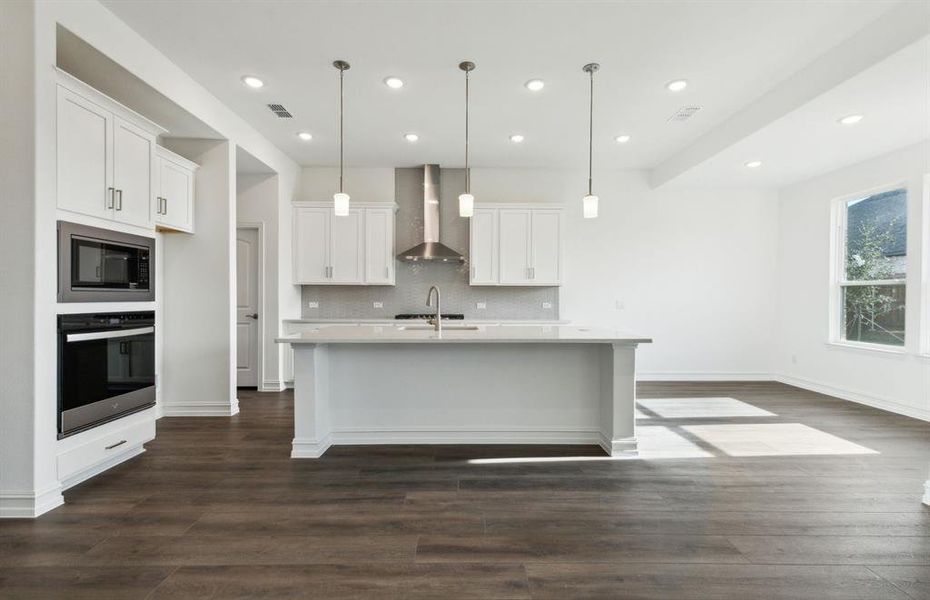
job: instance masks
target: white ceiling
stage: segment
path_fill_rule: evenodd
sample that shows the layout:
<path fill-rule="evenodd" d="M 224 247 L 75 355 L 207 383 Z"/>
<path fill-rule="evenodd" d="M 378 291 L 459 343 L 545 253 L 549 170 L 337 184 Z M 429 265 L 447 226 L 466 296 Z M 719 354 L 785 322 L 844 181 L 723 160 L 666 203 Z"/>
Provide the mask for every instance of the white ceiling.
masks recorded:
<path fill-rule="evenodd" d="M 752 186 L 779 187 L 848 165 L 857 163 L 930 138 L 930 35 L 835 87 L 722 151 L 675 180 L 675 185 Z M 851 114 L 863 114 L 863 120 L 853 125 L 840 125 L 837 120 Z M 745 168 L 745 162 L 760 159 L 764 164 L 756 169 Z"/>
<path fill-rule="evenodd" d="M 301 165 L 334 165 L 337 161 L 337 72 L 330 64 L 337 57 L 353 63 L 346 75 L 346 162 L 351 166 L 409 166 L 431 161 L 455 168 L 463 163 L 463 81 L 457 63 L 468 58 L 479 65 L 472 77 L 472 164 L 480 167 L 576 167 L 585 164 L 587 145 L 587 79 L 580 67 L 591 60 L 602 63 L 596 82 L 596 165 L 600 168 L 651 168 L 695 141 L 773 87 L 892 8 L 892 1 L 802 0 L 630 2 L 260 2 L 248 0 L 221 4 L 204 0 L 187 1 L 181 10 L 166 10 L 163 3 L 151 1 L 104 0 L 104 4 Z M 791 159 L 791 134 L 783 133 L 770 138 L 782 154 L 767 158 L 766 174 L 783 158 Z M 667 123 L 668 116 L 687 103 L 705 107 L 687 123 Z M 751 146 L 718 156 L 742 175 L 743 155 L 757 147 Z M 278 119 L 265 108 L 270 101 L 283 104 L 295 115 L 293 120 Z M 245 73 L 260 76 L 267 86 L 255 92 L 239 82 Z M 691 85 L 676 95 L 664 89 L 665 82 L 686 77 Z M 533 76 L 545 79 L 547 87 L 535 95 L 522 86 Z M 381 81 L 388 75 L 400 76 L 408 84 L 401 90 L 389 90 Z M 307 144 L 295 138 L 298 130 L 312 131 L 315 140 Z M 634 136 L 630 143 L 618 146 L 612 138 L 622 132 Z M 525 134 L 526 142 L 516 146 L 507 140 L 511 133 Z M 402 139 L 405 132 L 417 132 L 421 140 L 414 145 Z M 877 115 L 862 122 L 860 131 L 882 121 Z M 804 120 L 785 129 L 809 126 Z"/>

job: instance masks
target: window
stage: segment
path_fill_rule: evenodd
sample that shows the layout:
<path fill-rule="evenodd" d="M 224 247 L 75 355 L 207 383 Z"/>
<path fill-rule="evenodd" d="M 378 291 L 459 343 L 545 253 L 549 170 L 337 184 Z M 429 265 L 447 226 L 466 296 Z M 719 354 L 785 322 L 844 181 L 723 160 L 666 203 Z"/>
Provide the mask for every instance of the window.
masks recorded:
<path fill-rule="evenodd" d="M 905 189 L 900 188 L 839 201 L 837 218 L 838 228 L 835 287 L 834 292 L 836 311 L 834 340 L 859 344 L 898 347 L 905 345 L 905 318 L 907 255 L 906 251 L 907 213 L 907 194 Z"/>

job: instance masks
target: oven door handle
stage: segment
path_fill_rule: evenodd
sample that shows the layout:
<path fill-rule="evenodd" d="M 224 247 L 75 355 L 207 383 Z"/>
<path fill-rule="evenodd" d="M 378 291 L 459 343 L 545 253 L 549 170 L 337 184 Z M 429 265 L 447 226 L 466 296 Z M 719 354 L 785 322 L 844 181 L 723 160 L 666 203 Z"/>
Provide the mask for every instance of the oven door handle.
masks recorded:
<path fill-rule="evenodd" d="M 83 333 L 66 334 L 66 342 L 72 342 L 84 341 L 104 339 L 128 337 L 154 333 L 155 329 L 154 326 L 123 330 L 117 330 Z"/>

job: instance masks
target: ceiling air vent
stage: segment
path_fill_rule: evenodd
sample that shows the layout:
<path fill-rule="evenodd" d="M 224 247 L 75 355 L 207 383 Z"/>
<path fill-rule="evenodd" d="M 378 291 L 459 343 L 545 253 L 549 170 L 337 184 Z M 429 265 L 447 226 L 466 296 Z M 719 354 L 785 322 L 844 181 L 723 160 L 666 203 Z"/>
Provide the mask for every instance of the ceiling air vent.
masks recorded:
<path fill-rule="evenodd" d="M 702 108 L 701 106 L 689 105 L 680 108 L 668 118 L 667 122 L 682 122 L 687 120 L 690 118 Z"/>
<path fill-rule="evenodd" d="M 268 104 L 269 109 L 279 118 L 293 118 L 293 116 L 283 105 L 279 104 Z"/>

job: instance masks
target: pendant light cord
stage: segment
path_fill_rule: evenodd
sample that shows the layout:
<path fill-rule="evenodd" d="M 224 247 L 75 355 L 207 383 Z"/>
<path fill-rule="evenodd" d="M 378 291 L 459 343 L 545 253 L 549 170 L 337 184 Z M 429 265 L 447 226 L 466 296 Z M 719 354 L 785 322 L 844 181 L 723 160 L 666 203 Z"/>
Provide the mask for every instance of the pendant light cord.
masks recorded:
<path fill-rule="evenodd" d="M 465 193 L 470 194 L 470 181 L 469 158 L 469 77 L 470 71 L 465 71 L 465 98 L 466 102 L 465 119 L 465 179 Z"/>
<path fill-rule="evenodd" d="M 344 188 L 344 135 L 343 131 L 344 95 L 344 74 L 345 70 L 340 68 L 340 94 L 339 113 L 340 155 L 340 175 L 339 192 L 343 194 Z"/>
<path fill-rule="evenodd" d="M 589 166 L 588 189 L 588 194 L 589 196 L 593 195 L 592 189 L 593 189 L 592 181 L 593 167 L 593 109 L 594 105 L 593 101 L 594 85 L 594 71 L 593 69 L 589 71 L 590 79 L 590 91 L 589 114 Z"/>

